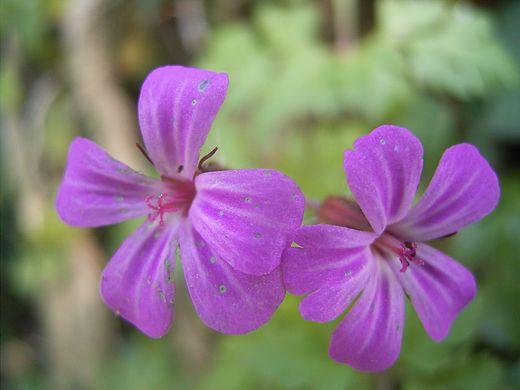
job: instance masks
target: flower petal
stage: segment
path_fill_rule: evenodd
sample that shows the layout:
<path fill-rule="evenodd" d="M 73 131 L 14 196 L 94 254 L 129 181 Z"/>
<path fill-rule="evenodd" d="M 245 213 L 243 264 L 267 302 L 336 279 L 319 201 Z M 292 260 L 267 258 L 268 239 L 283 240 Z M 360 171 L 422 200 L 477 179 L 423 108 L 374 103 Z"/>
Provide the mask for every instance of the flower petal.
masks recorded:
<path fill-rule="evenodd" d="M 380 371 L 389 368 L 396 360 L 400 351 L 404 321 L 405 306 L 403 290 L 387 264 L 383 261 L 377 260 L 378 270 L 372 275 L 363 293 L 335 330 L 332 336 L 329 348 L 329 354 L 336 361 L 350 365 L 358 370 L 367 371 Z"/>
<path fill-rule="evenodd" d="M 337 226 L 327 225 L 308 225 L 300 228 L 295 232 L 292 240 L 300 247 L 292 247 L 286 250 L 283 256 L 282 266 L 285 286 L 289 292 L 298 295 L 309 293 L 329 284 L 346 280 L 346 275 L 353 276 L 363 268 L 364 261 L 361 256 L 365 247 L 373 241 L 375 234 L 369 232 L 359 231 Z"/>
<path fill-rule="evenodd" d="M 210 247 L 191 226 L 185 224 L 181 230 L 180 239 L 181 256 L 184 274 L 190 295 L 196 309 L 202 321 L 209 327 L 223 333 L 232 334 L 243 334 L 256 329 L 268 321 L 283 300 L 285 295 L 280 268 L 275 269 L 271 274 L 259 276 L 248 275 L 234 269 L 216 252 L 212 251 Z"/>
<path fill-rule="evenodd" d="M 149 337 L 158 338 L 163 336 L 168 330 L 173 319 L 174 288 L 172 274 L 175 261 L 175 253 L 177 242 L 178 221 L 173 221 L 164 228 L 159 227 L 157 223 L 152 224 L 145 222 L 129 237 L 125 241 L 112 258 L 103 271 L 100 286 L 100 292 L 106 304 L 120 316 L 133 324 Z"/>
<path fill-rule="evenodd" d="M 82 227 L 90 227 L 106 225 L 146 215 L 149 211 L 145 202 L 146 196 L 160 191 L 161 181 L 144 176 L 124 164 L 111 158 L 106 152 L 92 141 L 82 138 L 76 138 L 70 146 L 65 174 L 59 189 L 56 201 L 56 209 L 62 220 L 70 225 Z"/>
<path fill-rule="evenodd" d="M 460 144 L 451 147 L 445 151 L 434 175 L 425 193 L 403 221 L 391 227 L 392 231 L 401 236 L 418 241 L 425 241 L 439 238 L 456 232 L 462 228 L 479 220 L 488 214 L 496 207 L 500 194 L 499 180 L 490 165 L 474 146 L 469 144 Z"/>
<path fill-rule="evenodd" d="M 283 250 L 289 245 L 288 237 L 301 223 L 303 217 L 304 205 L 303 195 L 292 179 L 278 171 L 266 169 L 244 169 L 204 173 L 196 177 L 195 183 L 197 190 L 197 195 L 192 204 L 189 215 L 194 227 L 215 252 L 220 254 L 232 267 L 241 272 L 257 275 L 268 274 L 280 265 Z"/>
<path fill-rule="evenodd" d="M 473 275 L 463 266 L 445 254 L 425 244 L 418 243 L 417 256 L 425 262 L 422 266 L 411 264 L 405 272 L 399 272 L 400 266 L 397 258 L 392 261 L 392 267 L 400 282 L 411 299 L 413 305 L 427 333 L 436 341 L 440 341 L 448 335 L 452 323 L 458 314 L 473 298 L 476 292 L 476 285 Z"/>
<path fill-rule="evenodd" d="M 145 80 L 142 86 L 138 105 L 139 121 L 144 142 L 150 156 L 159 172 L 171 178 L 182 176 L 191 180 L 196 169 L 200 150 L 206 138 L 212 123 L 225 97 L 228 84 L 228 78 L 226 74 L 179 66 L 166 66 L 153 70 Z"/>
<path fill-rule="evenodd" d="M 406 129 L 395 126 L 383 125 L 372 131 L 369 135 L 359 138 L 354 144 L 354 150 L 346 150 L 344 157 L 344 167 L 349 187 L 374 231 L 379 234 L 384 230 L 386 225 L 392 224 L 405 216 L 413 200 L 421 176 L 423 150 L 422 145 L 416 137 Z"/>
<path fill-rule="evenodd" d="M 371 263 L 373 259 L 369 248 L 367 247 L 355 256 L 351 255 L 348 259 L 344 259 L 348 268 L 341 269 L 340 274 L 341 280 L 325 283 L 316 291 L 304 298 L 301 302 L 299 307 L 301 315 L 304 319 L 318 322 L 328 322 L 338 317 L 355 299 L 365 286 L 372 270 Z"/>

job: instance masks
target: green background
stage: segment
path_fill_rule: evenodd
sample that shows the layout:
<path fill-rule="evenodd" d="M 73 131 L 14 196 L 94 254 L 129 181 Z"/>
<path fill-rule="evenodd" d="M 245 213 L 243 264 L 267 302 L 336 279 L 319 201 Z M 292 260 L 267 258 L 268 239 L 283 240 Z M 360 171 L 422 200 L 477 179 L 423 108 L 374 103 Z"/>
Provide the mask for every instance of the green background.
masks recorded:
<path fill-rule="evenodd" d="M 1 0 L 0 9 L 1 56 L 0 61 L 1 183 L 1 296 L 0 353 L 2 389 L 454 389 L 511 389 L 520 387 L 520 79 L 520 1 L 303 0 L 270 1 L 250 0 L 70 0 Z M 53 202 L 63 170 L 69 142 L 80 134 L 96 141 L 116 157 L 141 170 L 150 170 L 134 145 L 140 138 L 135 110 L 140 83 L 154 67 L 175 62 L 229 73 L 231 87 L 203 151 L 219 146 L 216 159 L 227 167 L 274 167 L 292 176 L 309 198 L 319 201 L 328 195 L 348 195 L 342 165 L 342 153 L 357 138 L 384 122 L 409 127 L 425 146 L 425 170 L 420 190 L 425 188 L 445 147 L 461 142 L 475 143 L 499 174 L 502 194 L 498 208 L 487 218 L 436 245 L 474 271 L 480 289 L 474 301 L 455 321 L 450 335 L 441 344 L 431 341 L 409 306 L 402 349 L 398 362 L 386 372 L 369 374 L 335 363 L 326 354 L 333 325 L 302 321 L 297 310 L 299 298 L 288 295 L 270 323 L 248 335 L 226 337 L 204 327 L 194 311 L 185 289 L 180 265 L 176 268 L 178 302 L 172 331 L 160 340 L 150 340 L 106 310 L 98 294 L 98 277 L 108 258 L 140 221 L 91 230 L 68 227 L 57 218 Z"/>

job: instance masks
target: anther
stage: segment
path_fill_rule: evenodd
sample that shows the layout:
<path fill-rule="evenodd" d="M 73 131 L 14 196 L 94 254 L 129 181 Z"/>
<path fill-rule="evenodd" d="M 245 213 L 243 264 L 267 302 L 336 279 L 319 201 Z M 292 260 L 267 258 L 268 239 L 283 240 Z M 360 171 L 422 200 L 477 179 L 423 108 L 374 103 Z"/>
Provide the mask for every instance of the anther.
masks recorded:
<path fill-rule="evenodd" d="M 424 261 L 418 257 L 416 252 L 417 248 L 417 244 L 415 242 L 405 241 L 401 243 L 401 252 L 399 256 L 400 264 L 401 262 L 401 267 L 400 272 L 405 272 L 409 266 L 411 261 L 415 264 L 420 266 L 424 265 Z"/>

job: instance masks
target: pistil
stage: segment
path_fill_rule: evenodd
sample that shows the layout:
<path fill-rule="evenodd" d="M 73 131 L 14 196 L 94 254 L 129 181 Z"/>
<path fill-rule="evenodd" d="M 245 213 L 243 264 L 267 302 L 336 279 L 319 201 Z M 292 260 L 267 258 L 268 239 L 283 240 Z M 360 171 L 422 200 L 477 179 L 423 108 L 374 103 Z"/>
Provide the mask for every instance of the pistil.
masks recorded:
<path fill-rule="evenodd" d="M 175 204 L 167 193 L 163 192 L 157 196 L 152 195 L 147 197 L 145 201 L 148 207 L 153 210 L 147 217 L 150 222 L 154 222 L 159 216 L 159 223 L 161 227 L 164 226 L 164 214 L 167 212 L 174 212 L 178 210 Z"/>

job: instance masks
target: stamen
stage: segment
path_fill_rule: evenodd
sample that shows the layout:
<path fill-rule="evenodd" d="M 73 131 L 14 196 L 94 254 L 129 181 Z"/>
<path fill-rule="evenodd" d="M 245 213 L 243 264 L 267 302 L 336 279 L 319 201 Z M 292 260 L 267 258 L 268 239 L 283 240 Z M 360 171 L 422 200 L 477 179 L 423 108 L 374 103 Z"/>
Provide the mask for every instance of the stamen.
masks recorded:
<path fill-rule="evenodd" d="M 219 147 L 216 147 L 207 154 L 201 158 L 198 164 L 198 169 L 201 171 L 203 171 L 203 164 L 209 159 L 217 152 L 218 148 Z"/>
<path fill-rule="evenodd" d="M 174 212 L 178 210 L 173 201 L 168 202 L 169 195 L 163 192 L 157 196 L 148 196 L 145 200 L 145 204 L 154 211 L 148 214 L 147 219 L 148 217 L 149 222 L 154 222 L 159 216 L 159 223 L 162 228 L 164 225 L 164 213 L 169 212 Z M 156 200 L 155 204 L 152 202 Z"/>
<path fill-rule="evenodd" d="M 410 241 L 401 241 L 389 233 L 385 233 L 379 237 L 374 244 L 378 248 L 383 251 L 392 253 L 398 256 L 401 265 L 400 272 L 405 272 L 412 263 L 419 266 L 422 266 L 426 263 L 421 258 L 417 257 L 417 243 Z"/>
<path fill-rule="evenodd" d="M 401 248 L 401 252 L 399 256 L 399 259 L 401 263 L 401 267 L 400 272 L 405 272 L 409 266 L 411 261 L 415 264 L 420 266 L 424 265 L 424 261 L 416 256 L 417 245 L 415 242 L 405 241 L 400 244 Z"/>

